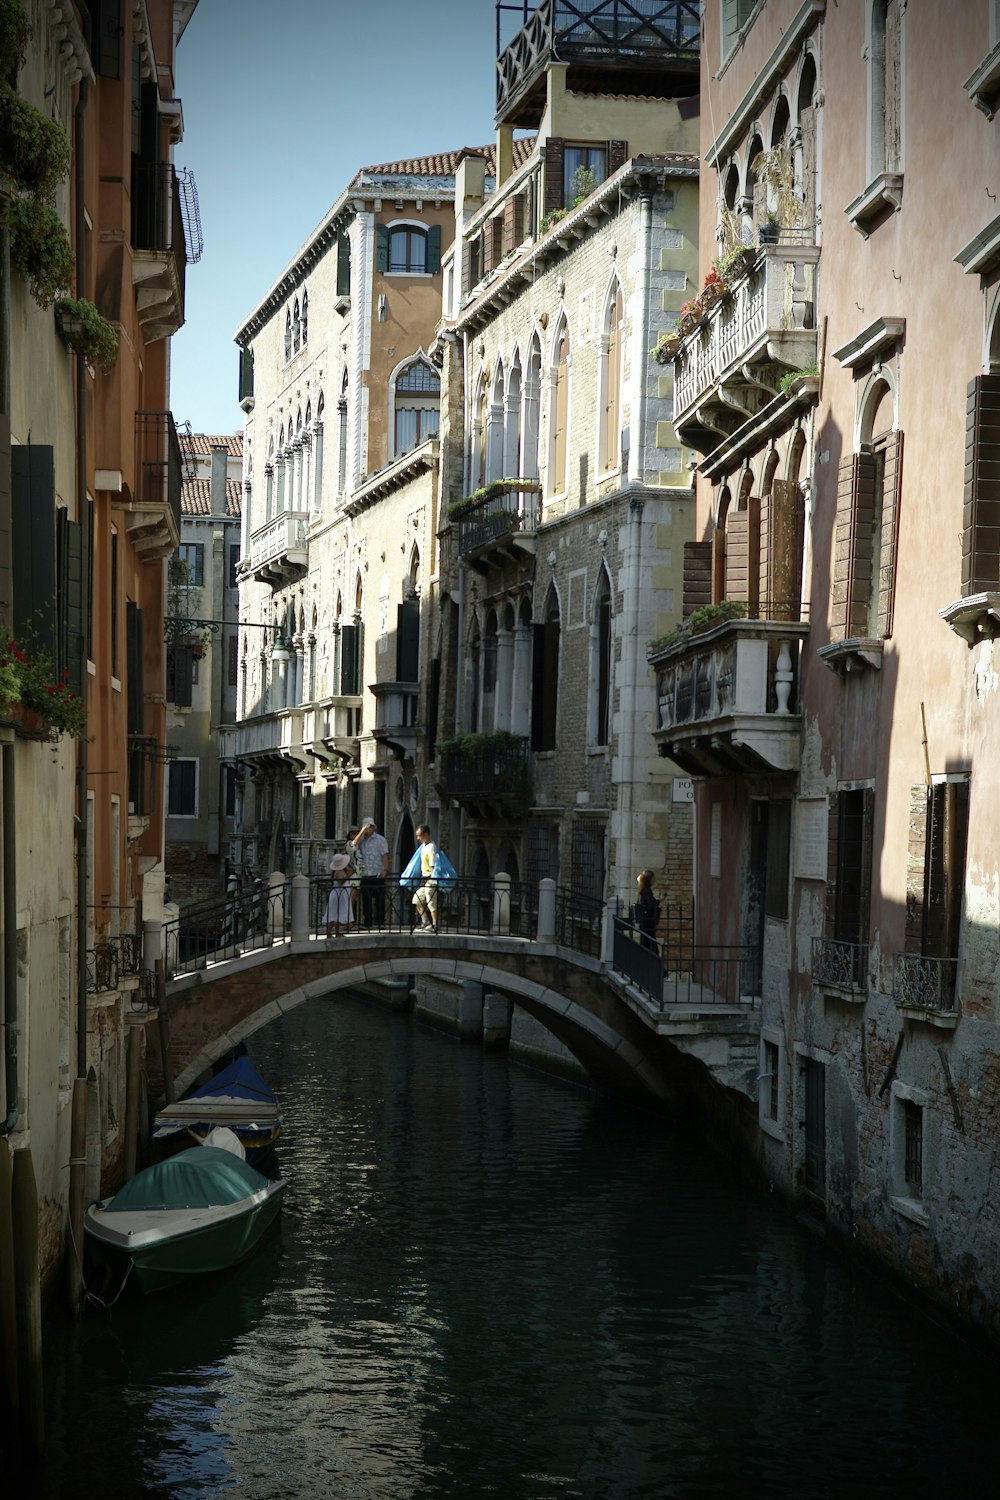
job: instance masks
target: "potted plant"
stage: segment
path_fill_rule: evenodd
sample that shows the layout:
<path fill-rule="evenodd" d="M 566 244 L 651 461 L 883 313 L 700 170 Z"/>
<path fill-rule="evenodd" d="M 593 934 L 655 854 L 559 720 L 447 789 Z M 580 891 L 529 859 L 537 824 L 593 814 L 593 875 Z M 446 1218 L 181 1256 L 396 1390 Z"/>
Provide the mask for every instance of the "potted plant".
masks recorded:
<path fill-rule="evenodd" d="M 707 274 L 701 291 L 698 300 L 704 310 L 708 310 L 714 306 L 726 296 L 729 290 L 728 284 L 714 264 Z"/>
<path fill-rule="evenodd" d="M 68 170 L 70 162 L 70 143 L 62 126 L 29 103 L 6 83 L 0 82 L 0 163 L 13 182 L 26 192 L 49 198 Z"/>
<path fill-rule="evenodd" d="M 32 32 L 28 16 L 19 0 L 0 0 L 0 76 L 7 77 L 15 75 L 24 64 L 27 44 Z"/>
<path fill-rule="evenodd" d="M 592 168 L 586 165 L 580 165 L 574 171 L 570 180 L 570 186 L 571 204 L 573 208 L 577 207 L 596 190 L 598 183 L 596 175 Z"/>
<path fill-rule="evenodd" d="M 0 648 L 0 718 L 14 723 L 18 733 L 27 737 L 53 739 L 65 733 L 75 738 L 83 738 L 86 730 L 86 706 L 83 698 L 71 690 L 66 673 L 58 674 L 51 654 L 31 641 L 30 637 L 19 642 L 9 637 Z"/>
<path fill-rule="evenodd" d="M 653 359 L 662 366 L 674 361 L 683 343 L 683 336 L 675 329 L 662 332 L 656 344 L 650 352 Z"/>
<path fill-rule="evenodd" d="M 801 199 L 796 195 L 793 146 L 790 137 L 786 135 L 769 149 L 758 153 L 751 164 L 751 170 L 756 180 L 764 187 L 766 195 L 763 220 L 759 228 L 760 243 L 776 243 L 781 229 L 798 227 L 802 222 L 804 207 Z"/>
<path fill-rule="evenodd" d="M 69 290 L 74 269 L 74 257 L 65 226 L 53 208 L 36 196 L 19 196 L 12 201 L 8 214 L 11 261 L 27 276 L 32 297 L 42 307 L 49 307 L 59 294 Z"/>
<path fill-rule="evenodd" d="M 703 315 L 703 307 L 696 297 L 685 302 L 679 310 L 678 329 L 682 336 L 686 336 L 699 326 Z"/>
<path fill-rule="evenodd" d="M 55 311 L 57 324 L 62 337 L 73 350 L 106 371 L 114 365 L 118 351 L 118 333 L 110 322 L 102 316 L 94 304 L 84 298 L 78 299 L 62 298 L 57 301 Z"/>

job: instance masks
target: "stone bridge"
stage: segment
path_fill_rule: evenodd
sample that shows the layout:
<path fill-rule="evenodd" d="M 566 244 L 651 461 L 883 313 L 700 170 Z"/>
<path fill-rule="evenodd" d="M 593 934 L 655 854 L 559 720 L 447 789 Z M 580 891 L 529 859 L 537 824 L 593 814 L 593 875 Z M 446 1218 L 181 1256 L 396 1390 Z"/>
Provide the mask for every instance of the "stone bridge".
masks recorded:
<path fill-rule="evenodd" d="M 271 945 L 205 965 L 167 981 L 164 1010 L 168 1020 L 170 1070 L 178 1097 L 223 1054 L 285 1011 L 344 989 L 381 992 L 388 1000 L 409 1004 L 410 977 L 458 987 L 458 1029 L 470 1035 L 483 1036 L 484 997 L 500 995 L 523 1009 L 564 1045 L 596 1082 L 672 1106 L 702 1088 L 709 1075 L 748 1100 L 756 1099 L 758 1012 L 745 1007 L 656 1005 L 602 960 L 550 942 L 493 935 L 361 932 L 332 939 L 301 935 L 275 940 Z M 150 1077 L 151 1092 L 163 1094 L 164 1080 Z"/>

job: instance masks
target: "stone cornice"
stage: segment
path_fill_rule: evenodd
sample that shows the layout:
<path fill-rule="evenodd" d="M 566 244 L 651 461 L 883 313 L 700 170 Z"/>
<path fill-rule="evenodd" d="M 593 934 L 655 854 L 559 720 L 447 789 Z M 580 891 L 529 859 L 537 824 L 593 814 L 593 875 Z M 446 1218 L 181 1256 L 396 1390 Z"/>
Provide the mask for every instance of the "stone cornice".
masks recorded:
<path fill-rule="evenodd" d="M 355 516 L 400 488 L 422 473 L 437 468 L 439 457 L 439 444 L 437 438 L 431 438 L 418 448 L 393 461 L 370 478 L 352 494 L 343 506 L 344 513 L 351 517 Z"/>

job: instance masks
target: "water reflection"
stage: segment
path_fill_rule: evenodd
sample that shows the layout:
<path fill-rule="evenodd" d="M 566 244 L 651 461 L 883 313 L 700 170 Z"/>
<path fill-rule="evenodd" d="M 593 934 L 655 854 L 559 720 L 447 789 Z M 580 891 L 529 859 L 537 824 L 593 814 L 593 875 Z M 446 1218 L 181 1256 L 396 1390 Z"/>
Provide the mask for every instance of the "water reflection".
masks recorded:
<path fill-rule="evenodd" d="M 659 1122 L 416 1027 L 409 1020 L 339 997 L 291 1012 L 255 1040 L 254 1057 L 286 1107 L 281 1167 L 291 1179 L 279 1235 L 251 1262 L 192 1297 L 173 1293 L 87 1318 L 77 1332 L 52 1331 L 61 1340 L 44 1494 L 85 1496 L 78 1476 L 98 1472 L 107 1496 L 359 1497 L 386 1500 L 497 1496 L 505 1500 L 669 1500 L 953 1494 L 993 1497 L 991 1423 L 1000 1391 L 997 1367 L 968 1351 L 851 1263 L 835 1256 L 770 1201 L 732 1178 L 725 1166 Z"/>

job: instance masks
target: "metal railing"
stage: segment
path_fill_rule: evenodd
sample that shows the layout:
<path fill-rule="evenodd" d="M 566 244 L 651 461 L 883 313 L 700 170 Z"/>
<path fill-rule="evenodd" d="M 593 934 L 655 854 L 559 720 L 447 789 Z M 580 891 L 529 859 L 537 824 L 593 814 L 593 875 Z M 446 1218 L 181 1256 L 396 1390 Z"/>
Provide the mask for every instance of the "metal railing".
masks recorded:
<path fill-rule="evenodd" d="M 136 498 L 144 505 L 158 505 L 168 509 L 172 516 L 179 536 L 182 477 L 182 457 L 175 424 L 170 411 L 143 411 L 135 413 L 135 431 L 137 490 Z"/>
<path fill-rule="evenodd" d="M 942 958 L 918 954 L 897 952 L 893 956 L 893 1000 L 897 1007 L 918 1009 L 940 1014 L 953 1014 L 957 1012 L 957 980 L 958 960 L 950 958 Z"/>
<path fill-rule="evenodd" d="M 540 506 L 540 483 L 510 486 L 491 496 L 463 515 L 459 522 L 458 554 L 461 558 L 499 541 L 517 531 L 534 532 L 537 526 Z"/>
<path fill-rule="evenodd" d="M 221 900 L 191 907 L 163 929 L 164 951 L 167 975 L 175 975 L 204 968 L 209 961 L 215 962 L 240 956 L 244 952 L 272 946 L 275 941 L 284 939 L 291 918 L 285 896 L 287 884 L 271 888 L 265 886 Z"/>
<path fill-rule="evenodd" d="M 532 780 L 532 765 L 528 740 L 524 738 L 497 746 L 471 749 L 454 748 L 445 750 L 441 758 L 441 785 L 448 796 L 457 799 L 464 797 L 495 797 L 500 796 L 530 799 Z"/>
<path fill-rule="evenodd" d="M 617 915 L 614 920 L 612 967 L 645 993 L 661 1009 L 674 1005 L 699 1009 L 716 1006 L 755 1006 L 761 995 L 761 966 L 759 952 L 752 945 L 691 945 L 687 949 L 677 946 L 670 949 L 642 933 L 634 923 Z"/>
<path fill-rule="evenodd" d="M 868 945 L 823 937 L 814 937 L 812 941 L 812 976 L 814 984 L 834 985 L 843 988 L 862 988 L 867 985 Z"/>
<path fill-rule="evenodd" d="M 556 892 L 556 944 L 598 958 L 601 953 L 605 903 L 601 900 L 564 887 L 559 887 Z"/>
<path fill-rule="evenodd" d="M 94 949 L 87 950 L 86 959 L 88 993 L 118 990 L 122 978 L 138 975 L 142 972 L 142 938 L 135 934 L 123 934 L 116 937 L 108 937 L 97 943 Z"/>

